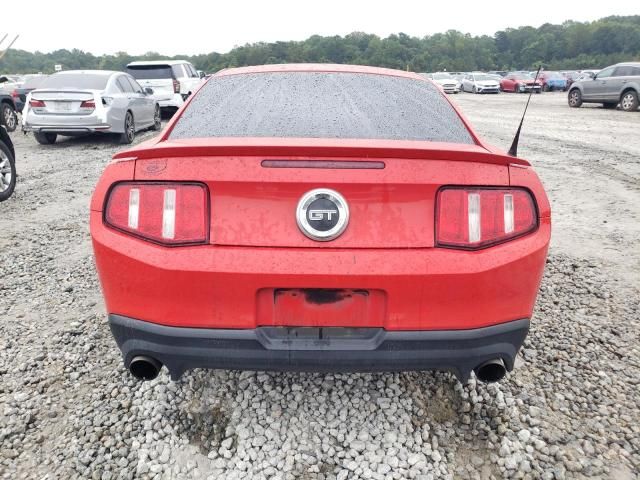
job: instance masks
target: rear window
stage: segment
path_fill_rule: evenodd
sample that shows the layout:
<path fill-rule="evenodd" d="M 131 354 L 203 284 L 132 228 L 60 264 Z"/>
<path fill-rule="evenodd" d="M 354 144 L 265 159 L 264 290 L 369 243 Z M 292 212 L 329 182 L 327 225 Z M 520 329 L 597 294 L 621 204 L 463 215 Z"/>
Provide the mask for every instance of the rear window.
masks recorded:
<path fill-rule="evenodd" d="M 130 66 L 126 67 L 126 72 L 133 76 L 136 80 L 163 79 L 172 79 L 173 77 L 171 66 L 167 65 L 142 65 L 140 66 Z"/>
<path fill-rule="evenodd" d="M 30 77 L 26 79 L 22 86 L 22 88 L 27 89 L 34 89 L 39 88 L 44 81 L 47 77 L 48 76 L 39 76 L 37 77 Z"/>
<path fill-rule="evenodd" d="M 170 139 L 221 137 L 288 137 L 311 138 L 417 140 L 474 144 L 473 139 L 456 112 L 436 87 L 430 82 L 400 77 L 355 73 L 315 72 L 270 72 L 212 77 L 199 91 L 178 120 L 170 134 Z"/>
<path fill-rule="evenodd" d="M 83 73 L 62 73 L 60 74 L 54 74 L 46 78 L 42 83 L 39 88 L 45 89 L 58 88 L 76 88 L 96 90 L 105 90 L 110 75 Z"/>

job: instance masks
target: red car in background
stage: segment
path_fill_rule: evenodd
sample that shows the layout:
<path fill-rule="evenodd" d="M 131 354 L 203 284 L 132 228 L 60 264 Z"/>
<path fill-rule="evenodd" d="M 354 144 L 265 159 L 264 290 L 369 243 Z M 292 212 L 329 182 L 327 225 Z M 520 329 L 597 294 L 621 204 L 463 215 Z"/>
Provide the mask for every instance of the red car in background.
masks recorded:
<path fill-rule="evenodd" d="M 350 371 L 451 370 L 464 383 L 474 370 L 481 381 L 498 381 L 511 368 L 526 336 L 545 262 L 550 236 L 550 208 L 542 184 L 527 161 L 509 156 L 481 141 L 458 110 L 432 82 L 414 73 L 360 66 L 302 64 L 227 69 L 210 78 L 180 109 L 159 137 L 116 155 L 96 186 L 91 205 L 90 222 L 95 258 L 112 330 L 127 368 L 139 379 L 153 379 L 164 364 L 174 380 L 191 368 L 318 371 Z"/>
<path fill-rule="evenodd" d="M 500 82 L 500 86 L 501 90 L 506 92 L 521 93 L 531 92 L 532 90 L 536 93 L 540 93 L 542 90 L 542 83 L 538 81 L 532 76 L 526 73 L 508 73 Z"/>

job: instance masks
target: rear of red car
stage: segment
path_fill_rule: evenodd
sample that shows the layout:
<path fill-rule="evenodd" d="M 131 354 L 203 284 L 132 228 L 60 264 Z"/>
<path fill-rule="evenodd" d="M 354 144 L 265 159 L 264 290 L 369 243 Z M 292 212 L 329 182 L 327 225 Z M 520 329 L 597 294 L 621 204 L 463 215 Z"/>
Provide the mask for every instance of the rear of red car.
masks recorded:
<path fill-rule="evenodd" d="M 213 78 L 185 105 L 159 139 L 118 155 L 99 181 L 91 205 L 91 234 L 111 327 L 127 366 L 139 377 L 151 379 L 164 364 L 174 379 L 190 368 L 345 371 L 450 370 L 464 381 L 474 369 L 486 380 L 494 380 L 513 367 L 514 358 L 526 335 L 544 265 L 550 233 L 550 208 L 539 180 L 526 162 L 495 152 L 481 144 L 446 98 L 429 82 L 413 74 L 361 67 L 317 66 L 304 65 L 229 70 Z"/>

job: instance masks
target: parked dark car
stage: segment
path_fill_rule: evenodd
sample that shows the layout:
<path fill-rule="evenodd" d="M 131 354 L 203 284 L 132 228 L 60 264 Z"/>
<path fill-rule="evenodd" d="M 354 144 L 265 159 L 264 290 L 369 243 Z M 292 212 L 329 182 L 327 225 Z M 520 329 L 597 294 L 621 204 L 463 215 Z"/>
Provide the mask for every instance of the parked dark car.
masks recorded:
<path fill-rule="evenodd" d="M 16 112 L 16 106 L 13 97 L 8 93 L 0 91 L 0 125 L 4 126 L 8 132 L 12 132 L 16 130 L 18 124 L 18 120 Z"/>
<path fill-rule="evenodd" d="M 34 75 L 32 76 L 28 76 L 23 84 L 18 88 L 14 89 L 11 94 L 13 98 L 16 107 L 16 111 L 21 113 L 24 107 L 27 94 L 36 89 L 39 88 L 42 83 L 48 76 L 46 75 Z"/>
<path fill-rule="evenodd" d="M 15 188 L 16 179 L 15 156 L 15 151 L 11 140 L 4 126 L 0 126 L 0 202 L 8 199 L 12 194 Z"/>
<path fill-rule="evenodd" d="M 640 86 L 640 62 L 630 62 L 617 64 L 606 68 L 597 73 L 593 79 L 577 81 L 571 86 L 568 95 L 569 107 L 578 108 L 584 103 L 602 103 L 605 108 L 614 109 L 619 103 L 623 111 L 637 111 L 639 106 Z"/>

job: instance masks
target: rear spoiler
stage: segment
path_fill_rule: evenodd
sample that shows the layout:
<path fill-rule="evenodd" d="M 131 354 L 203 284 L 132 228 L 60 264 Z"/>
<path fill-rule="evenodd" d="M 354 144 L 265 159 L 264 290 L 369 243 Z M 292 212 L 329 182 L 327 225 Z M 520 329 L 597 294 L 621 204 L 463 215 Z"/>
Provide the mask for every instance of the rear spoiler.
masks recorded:
<path fill-rule="evenodd" d="M 260 156 L 337 157 L 344 157 L 364 159 L 375 158 L 392 158 L 425 159 L 475 162 L 508 166 L 512 164 L 527 166 L 531 165 L 527 161 L 509 156 L 505 153 L 492 148 L 476 145 L 420 141 L 320 139 L 310 138 L 258 138 L 233 137 L 225 138 L 187 139 L 162 141 L 157 138 L 143 143 L 134 148 L 114 154 L 113 159 L 140 159 L 182 157 L 225 156 Z"/>

